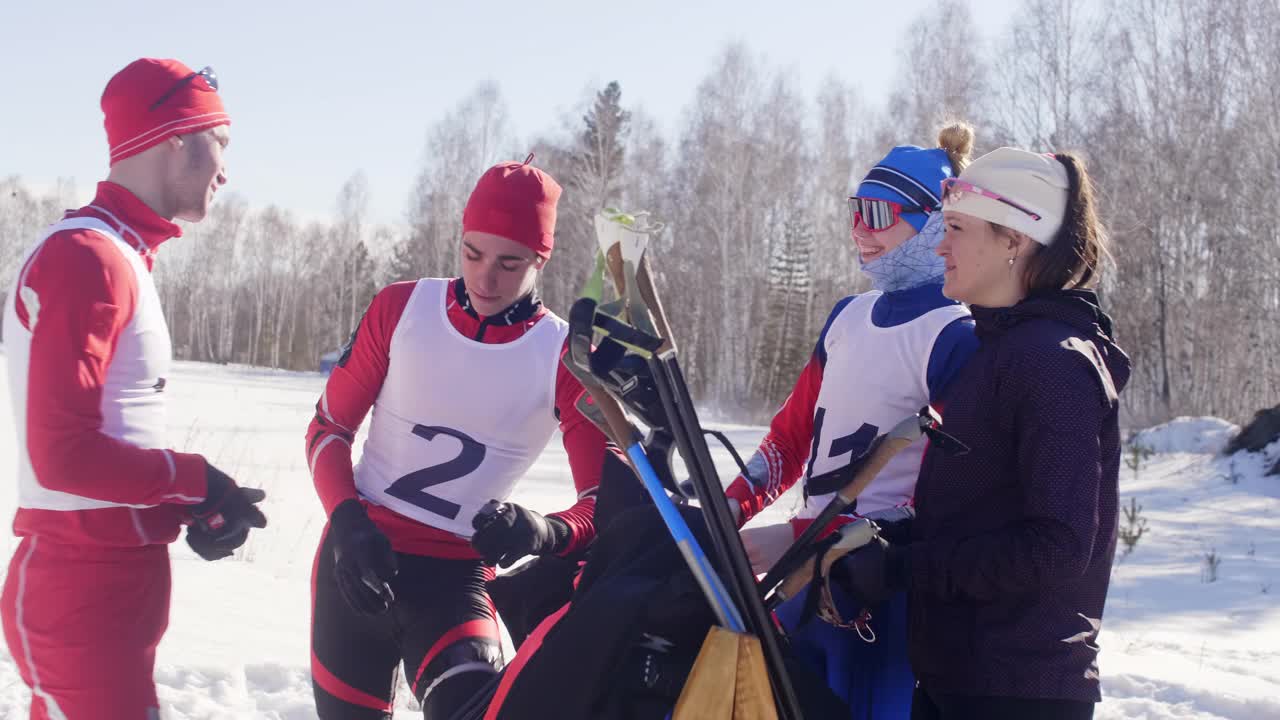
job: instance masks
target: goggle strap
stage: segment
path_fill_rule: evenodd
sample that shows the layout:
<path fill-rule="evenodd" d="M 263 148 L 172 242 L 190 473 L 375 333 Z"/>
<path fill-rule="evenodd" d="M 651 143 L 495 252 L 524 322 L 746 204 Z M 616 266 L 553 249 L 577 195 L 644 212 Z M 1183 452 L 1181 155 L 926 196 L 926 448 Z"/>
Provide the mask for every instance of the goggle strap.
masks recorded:
<path fill-rule="evenodd" d="M 972 193 L 1004 204 L 1029 216 L 1035 221 L 1039 221 L 1042 216 L 990 190 L 956 179 L 950 178 L 943 181 L 943 198 L 944 204 L 954 194 Z"/>
<path fill-rule="evenodd" d="M 203 79 L 211 90 L 218 93 L 219 87 L 216 73 L 211 66 L 206 66 L 198 71 L 190 73 L 174 83 L 167 91 L 149 106 L 148 110 L 153 111 L 164 103 L 186 85 L 198 79 Z"/>

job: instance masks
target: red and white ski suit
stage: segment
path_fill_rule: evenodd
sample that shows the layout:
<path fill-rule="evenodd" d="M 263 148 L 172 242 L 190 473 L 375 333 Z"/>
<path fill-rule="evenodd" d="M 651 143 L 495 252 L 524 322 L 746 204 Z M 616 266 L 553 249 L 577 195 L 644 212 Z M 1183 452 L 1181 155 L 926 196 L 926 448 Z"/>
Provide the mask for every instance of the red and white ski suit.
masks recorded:
<path fill-rule="evenodd" d="M 495 317 L 476 315 L 459 280 L 426 279 L 389 285 L 375 296 L 340 363 L 333 370 L 306 435 L 307 460 L 326 516 L 346 500 L 357 499 L 402 557 L 397 583 L 427 597 L 398 604 L 394 613 L 403 629 L 384 641 L 378 623 L 350 614 L 329 575 L 313 577 L 312 673 L 321 717 L 373 717 L 390 710 L 396 662 L 402 662 L 411 687 L 420 698 L 452 673 L 485 664 L 489 648 L 499 645 L 496 619 L 484 586 L 452 566 L 479 568 L 479 556 L 470 545 L 471 519 L 489 499 L 504 500 L 559 426 L 578 498 L 570 508 L 550 514 L 568 525 L 570 536 L 564 555 L 582 549 L 594 538 L 596 494 L 608 454 L 618 452 L 576 406 L 586 390 L 561 362 L 567 326 L 531 297 Z M 354 435 L 372 409 L 373 416 L 359 465 L 352 465 Z M 316 569 L 333 565 L 322 543 Z"/>
<path fill-rule="evenodd" d="M 119 184 L 102 182 L 92 203 L 67 214 L 27 255 L 6 301 L 3 334 L 18 446 L 19 503 L 13 529 L 22 539 L 12 558 L 0 603 L 6 640 L 24 681 L 33 689 L 31 718 L 141 719 L 158 706 L 152 676 L 156 647 L 167 625 L 170 583 L 168 546 L 189 516 L 187 507 L 206 498 L 205 462 L 202 456 L 165 450 L 165 385 L 171 361 L 170 337 L 150 273 L 158 245 L 182 232 Z"/>

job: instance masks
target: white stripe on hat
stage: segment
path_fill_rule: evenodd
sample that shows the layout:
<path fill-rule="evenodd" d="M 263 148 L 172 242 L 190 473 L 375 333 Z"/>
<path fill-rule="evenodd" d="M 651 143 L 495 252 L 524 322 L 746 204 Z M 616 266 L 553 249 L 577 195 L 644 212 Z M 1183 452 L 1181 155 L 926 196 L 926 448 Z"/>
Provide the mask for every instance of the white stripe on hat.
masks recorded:
<path fill-rule="evenodd" d="M 933 200 L 936 205 L 940 203 L 937 192 L 929 190 L 927 187 L 908 175 L 891 167 L 884 165 L 877 165 L 875 169 L 879 169 L 888 172 L 905 180 L 925 194 Z"/>
<path fill-rule="evenodd" d="M 224 112 L 215 112 L 175 119 L 140 134 L 111 148 L 111 159 L 114 160 L 119 155 L 127 153 L 151 142 L 162 136 L 194 132 L 221 124 L 228 123 L 230 119 L 228 114 Z"/>

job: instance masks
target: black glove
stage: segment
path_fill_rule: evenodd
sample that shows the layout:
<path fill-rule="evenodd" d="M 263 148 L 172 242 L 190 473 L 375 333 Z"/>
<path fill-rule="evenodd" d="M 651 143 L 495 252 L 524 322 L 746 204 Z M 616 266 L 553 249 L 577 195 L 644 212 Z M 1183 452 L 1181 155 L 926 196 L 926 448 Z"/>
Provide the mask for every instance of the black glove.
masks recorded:
<path fill-rule="evenodd" d="M 907 589 L 909 581 L 909 554 L 906 547 L 891 544 L 881 537 L 851 552 L 832 565 L 830 580 L 845 589 L 853 599 L 866 608 L 878 607 L 894 594 Z"/>
<path fill-rule="evenodd" d="M 197 525 L 189 525 L 186 532 L 186 541 L 190 548 L 206 561 L 214 561 L 228 557 L 247 540 L 248 534 L 247 528 L 237 534 L 221 540 L 217 539 Z"/>
<path fill-rule="evenodd" d="M 207 492 L 205 501 L 190 507 L 194 523 L 188 531 L 188 542 L 197 553 L 208 560 L 223 558 L 246 541 L 250 528 L 266 528 L 268 519 L 256 505 L 265 499 L 265 493 L 262 489 L 238 487 L 230 477 L 210 464 L 206 463 Z"/>
<path fill-rule="evenodd" d="M 477 513 L 471 522 L 475 531 L 471 539 L 472 546 L 481 556 L 486 565 L 499 565 L 505 569 L 528 554 L 540 555 L 558 552 L 568 545 L 570 534 L 569 526 L 559 518 L 547 517 L 514 503 L 507 503 L 491 500 Z"/>
<path fill-rule="evenodd" d="M 892 545 L 905 547 L 912 542 L 912 531 L 915 515 L 914 508 L 907 506 L 902 506 L 871 513 L 869 517 L 879 527 L 879 535 Z"/>
<path fill-rule="evenodd" d="M 388 611 L 396 597 L 389 584 L 398 572 L 398 562 L 389 540 L 370 519 L 359 501 L 352 499 L 341 503 L 330 516 L 329 532 L 332 539 L 335 562 L 334 574 L 339 590 L 352 609 L 363 615 L 379 615 Z"/>

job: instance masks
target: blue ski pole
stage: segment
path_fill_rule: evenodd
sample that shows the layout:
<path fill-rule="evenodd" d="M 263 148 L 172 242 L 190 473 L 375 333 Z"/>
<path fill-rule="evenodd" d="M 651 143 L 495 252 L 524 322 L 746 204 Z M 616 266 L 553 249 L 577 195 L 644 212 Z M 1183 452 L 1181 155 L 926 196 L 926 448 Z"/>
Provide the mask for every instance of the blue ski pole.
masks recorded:
<path fill-rule="evenodd" d="M 634 441 L 626 451 L 682 555 L 710 603 L 722 626 L 739 633 L 745 632 L 745 626 L 738 608 L 732 603 L 720 578 L 715 572 L 686 522 L 665 490 L 640 443 Z"/>

